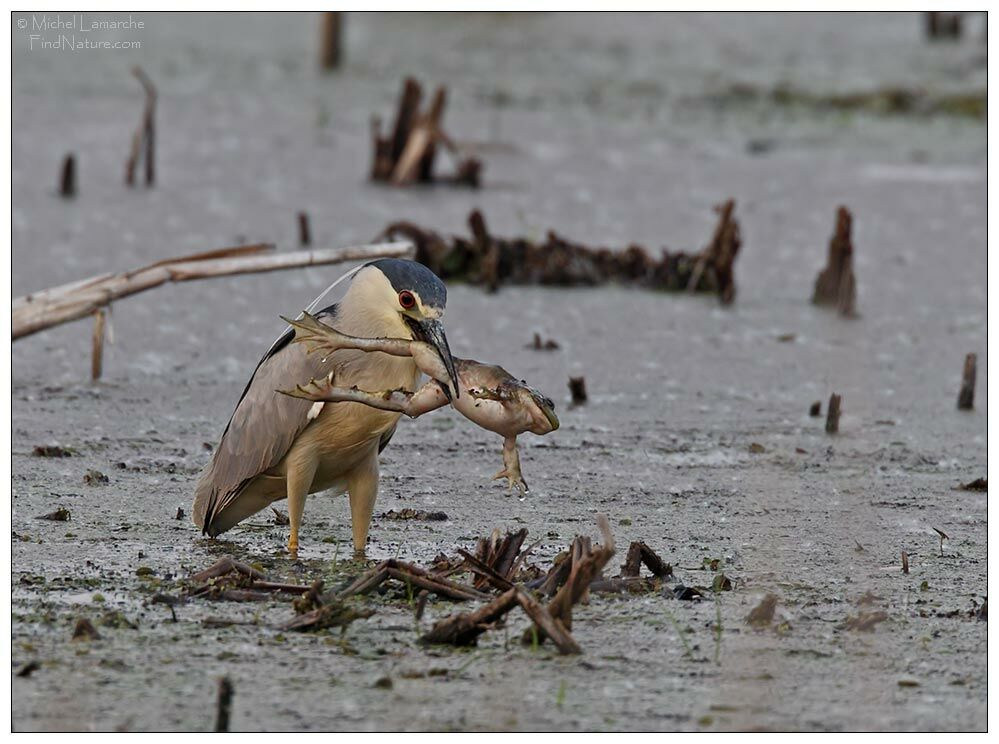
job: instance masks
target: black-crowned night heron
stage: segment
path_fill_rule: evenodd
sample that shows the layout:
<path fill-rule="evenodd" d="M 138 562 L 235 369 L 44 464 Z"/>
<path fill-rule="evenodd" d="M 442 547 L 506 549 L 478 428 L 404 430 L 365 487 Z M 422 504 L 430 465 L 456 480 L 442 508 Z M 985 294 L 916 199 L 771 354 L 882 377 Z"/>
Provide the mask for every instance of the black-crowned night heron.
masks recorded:
<path fill-rule="evenodd" d="M 329 489 L 349 493 L 354 551 L 363 554 L 379 485 L 378 456 L 393 436 L 400 414 L 356 403 L 325 404 L 293 398 L 276 391 L 331 375 L 338 385 L 371 390 L 414 389 L 421 373 L 412 358 L 345 349 L 326 355 L 309 355 L 301 344 L 291 344 L 295 332 L 290 326 L 260 361 L 234 411 L 211 460 L 197 484 L 193 512 L 194 523 L 206 534 L 214 537 L 276 501 L 287 497 L 290 526 L 289 552 L 297 556 L 300 527 L 307 494 Z M 350 335 L 364 337 L 411 337 L 429 344 L 438 352 L 457 391 L 459 385 L 441 320 L 446 304 L 446 288 L 439 278 L 420 263 L 398 259 L 380 259 L 362 266 L 352 277 L 342 300 L 315 313 L 320 320 Z"/>

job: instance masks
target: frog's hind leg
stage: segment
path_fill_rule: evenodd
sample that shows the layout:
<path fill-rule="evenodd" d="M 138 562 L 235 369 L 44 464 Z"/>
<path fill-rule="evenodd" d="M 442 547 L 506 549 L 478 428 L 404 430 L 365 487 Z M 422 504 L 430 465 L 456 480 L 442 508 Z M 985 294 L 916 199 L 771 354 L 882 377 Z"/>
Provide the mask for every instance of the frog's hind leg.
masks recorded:
<path fill-rule="evenodd" d="M 493 478 L 493 480 L 504 478 L 508 479 L 508 489 L 512 490 L 515 485 L 522 493 L 526 493 L 529 489 L 528 485 L 522 476 L 520 466 L 519 453 L 516 442 L 516 437 L 505 437 L 504 442 L 503 456 L 504 462 L 504 468 L 497 473 Z"/>
<path fill-rule="evenodd" d="M 304 343 L 309 353 L 331 353 L 340 349 L 355 349 L 367 352 L 380 351 L 394 356 L 407 357 L 412 356 L 411 341 L 406 339 L 380 338 L 362 338 L 344 334 L 327 325 L 311 314 L 303 312 L 302 317 L 294 320 L 281 316 L 282 319 L 295 329 L 294 343 Z"/>
<path fill-rule="evenodd" d="M 334 386 L 329 377 L 312 380 L 305 385 L 297 385 L 295 389 L 276 391 L 286 395 L 316 402 L 357 402 L 377 409 L 401 413 L 413 418 L 446 405 L 449 401 L 438 382 L 432 380 L 414 393 L 400 389 L 375 392 L 367 392 L 356 387 L 348 388 Z"/>

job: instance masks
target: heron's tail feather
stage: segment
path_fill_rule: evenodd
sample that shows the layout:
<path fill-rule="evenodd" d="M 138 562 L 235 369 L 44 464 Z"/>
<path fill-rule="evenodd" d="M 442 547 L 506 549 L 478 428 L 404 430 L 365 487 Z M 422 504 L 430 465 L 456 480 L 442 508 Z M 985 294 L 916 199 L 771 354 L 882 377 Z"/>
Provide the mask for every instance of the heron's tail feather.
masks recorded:
<path fill-rule="evenodd" d="M 200 529 L 204 530 L 206 516 L 213 496 L 213 490 L 211 481 L 202 474 L 195 491 L 195 497 L 192 510 L 192 522 Z"/>
<path fill-rule="evenodd" d="M 207 536 L 214 537 L 230 529 L 242 520 L 263 509 L 275 501 L 286 497 L 285 479 L 281 476 L 273 476 L 262 473 L 253 478 L 247 479 L 231 492 L 222 492 L 215 483 L 214 460 L 202 474 L 196 487 L 192 513 L 192 522 Z"/>

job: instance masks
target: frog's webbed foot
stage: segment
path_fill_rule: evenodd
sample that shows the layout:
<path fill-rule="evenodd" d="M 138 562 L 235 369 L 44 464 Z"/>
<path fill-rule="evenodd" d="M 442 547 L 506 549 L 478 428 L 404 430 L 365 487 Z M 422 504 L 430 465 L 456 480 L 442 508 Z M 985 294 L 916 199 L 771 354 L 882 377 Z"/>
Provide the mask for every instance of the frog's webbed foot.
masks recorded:
<path fill-rule="evenodd" d="M 483 387 L 472 387 L 468 389 L 468 393 L 474 400 L 486 400 L 501 401 L 505 399 L 501 394 L 499 390 L 495 390 Z"/>
<path fill-rule="evenodd" d="M 331 353 L 342 348 L 351 348 L 353 340 L 321 322 L 315 316 L 303 311 L 301 318 L 294 320 L 280 316 L 287 323 L 295 329 L 294 343 L 301 343 L 305 345 L 308 353 L 322 352 Z"/>
<path fill-rule="evenodd" d="M 293 397 L 313 401 L 327 401 L 334 390 L 330 376 L 326 376 L 318 379 L 314 378 L 304 385 L 297 384 L 294 389 L 285 390 L 279 389 L 276 392 Z"/>
<path fill-rule="evenodd" d="M 526 494 L 529 489 L 518 468 L 515 472 L 511 472 L 508 468 L 504 467 L 491 479 L 496 480 L 503 478 L 507 478 L 508 482 L 508 490 L 512 491 L 515 485 L 522 494 Z"/>
<path fill-rule="evenodd" d="M 507 437 L 504 441 L 504 449 L 503 453 L 504 461 L 504 468 L 497 473 L 493 478 L 493 480 L 504 478 L 508 479 L 508 490 L 512 490 L 516 486 L 522 495 L 527 493 L 529 488 L 521 473 L 519 458 L 515 437 Z"/>

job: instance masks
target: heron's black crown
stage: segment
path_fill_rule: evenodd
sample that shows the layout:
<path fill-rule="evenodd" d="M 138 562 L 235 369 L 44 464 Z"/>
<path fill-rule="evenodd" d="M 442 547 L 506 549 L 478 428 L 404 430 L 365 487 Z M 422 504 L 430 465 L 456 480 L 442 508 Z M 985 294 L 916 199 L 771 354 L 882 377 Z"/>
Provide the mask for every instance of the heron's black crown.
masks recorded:
<path fill-rule="evenodd" d="M 397 293 L 407 289 L 419 295 L 424 305 L 444 310 L 446 304 L 447 291 L 445 285 L 429 268 L 418 262 L 409 260 L 392 258 L 385 258 L 372 261 L 368 265 L 379 269 L 388 279 Z"/>

